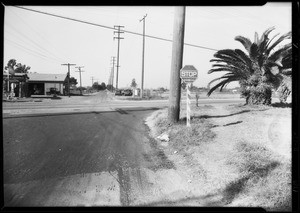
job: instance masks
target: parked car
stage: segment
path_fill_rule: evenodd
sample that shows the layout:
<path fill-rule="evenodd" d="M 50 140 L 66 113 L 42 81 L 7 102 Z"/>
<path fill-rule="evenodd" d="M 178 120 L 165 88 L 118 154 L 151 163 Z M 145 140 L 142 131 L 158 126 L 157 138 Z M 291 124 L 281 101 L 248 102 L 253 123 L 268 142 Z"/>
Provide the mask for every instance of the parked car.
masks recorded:
<path fill-rule="evenodd" d="M 133 95 L 132 90 L 128 89 L 127 89 L 123 91 L 123 95 L 126 96 L 132 96 Z"/>
<path fill-rule="evenodd" d="M 50 88 L 50 91 L 45 94 L 50 95 L 60 95 L 60 91 L 57 90 L 57 88 Z"/>
<path fill-rule="evenodd" d="M 122 96 L 123 95 L 122 90 L 116 90 L 115 93 L 116 96 Z"/>

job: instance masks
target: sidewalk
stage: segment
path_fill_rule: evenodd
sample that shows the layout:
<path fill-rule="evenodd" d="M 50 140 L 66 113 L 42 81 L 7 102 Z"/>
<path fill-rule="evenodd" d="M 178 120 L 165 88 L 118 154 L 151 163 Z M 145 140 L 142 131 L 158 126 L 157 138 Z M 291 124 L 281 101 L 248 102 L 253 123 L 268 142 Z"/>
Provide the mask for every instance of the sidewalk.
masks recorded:
<path fill-rule="evenodd" d="M 4 99 L 1 101 L 6 102 L 42 102 L 42 99 L 32 98 L 18 98 L 6 99 L 2 98 Z"/>

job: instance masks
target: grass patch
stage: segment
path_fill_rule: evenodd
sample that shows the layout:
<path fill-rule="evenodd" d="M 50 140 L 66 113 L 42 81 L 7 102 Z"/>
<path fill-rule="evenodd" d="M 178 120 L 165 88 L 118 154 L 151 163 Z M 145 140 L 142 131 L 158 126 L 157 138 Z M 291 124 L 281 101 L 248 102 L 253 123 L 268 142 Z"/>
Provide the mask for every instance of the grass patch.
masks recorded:
<path fill-rule="evenodd" d="M 197 119 L 192 119 L 191 123 L 191 127 L 189 129 L 186 125 L 185 119 L 183 119 L 178 123 L 180 124 L 173 125 L 170 129 L 170 137 L 171 143 L 170 143 L 173 148 L 184 154 L 186 154 L 190 153 L 194 146 L 200 146 L 202 142 L 203 143 L 206 143 L 212 141 L 215 136 L 215 133 L 211 131 L 211 129 L 213 125 L 210 123 L 205 119 L 195 118 Z"/>
<path fill-rule="evenodd" d="M 183 154 L 187 154 L 194 146 L 198 146 L 202 143 L 206 143 L 207 142 L 212 141 L 216 134 L 210 130 L 213 126 L 207 119 L 201 118 L 195 118 L 191 120 L 191 126 L 189 129 L 186 125 L 186 118 L 181 118 L 179 122 L 176 124 L 171 125 L 168 121 L 167 113 L 167 109 L 163 109 L 165 110 L 160 110 L 153 114 L 150 119 L 154 121 L 150 128 L 152 131 L 152 135 L 155 137 L 165 132 L 169 133 L 170 140 L 170 144 L 173 148 L 177 150 Z M 208 107 L 211 108 L 211 106 Z"/>
<path fill-rule="evenodd" d="M 178 123 L 174 124 L 170 124 L 168 120 L 168 109 L 162 109 L 164 110 L 159 110 L 152 114 L 149 118 L 152 122 L 147 123 L 151 130 L 151 135 L 155 138 L 163 133 L 167 133 L 170 139 L 169 144 L 170 148 L 174 151 L 176 150 L 178 153 L 185 157 L 186 163 L 192 163 L 193 159 L 192 155 L 195 151 L 194 147 L 201 146 L 202 143 L 212 142 L 216 134 L 210 129 L 214 126 L 206 119 L 202 118 L 193 118 L 191 121 L 191 126 L 189 129 L 186 125 L 186 118 L 184 117 L 181 118 Z M 213 109 L 212 105 L 206 105 L 208 106 L 203 106 L 194 111 L 199 114 L 204 109 Z"/>
<path fill-rule="evenodd" d="M 222 108 L 210 105 L 192 106 L 191 128 L 186 128 L 185 108 L 181 107 L 181 120 L 176 124 L 170 125 L 167 118 L 167 109 L 157 111 L 152 116 L 152 125 L 151 130 L 154 138 L 166 131 L 170 136 L 169 147 L 172 151 L 176 150 L 184 159 L 187 169 L 191 169 L 195 172 L 201 173 L 198 178 L 203 178 L 198 182 L 203 183 L 202 190 L 213 194 L 217 200 L 218 205 L 231 206 L 256 207 L 262 207 L 269 211 L 291 211 L 291 163 L 289 159 L 270 149 L 263 142 L 268 139 L 261 134 L 267 131 L 257 131 L 261 128 L 272 128 L 270 127 L 258 127 L 253 124 L 260 124 L 265 119 L 287 116 L 290 112 L 290 108 L 278 108 L 274 106 L 247 106 L 241 105 L 229 105 Z M 221 134 L 223 137 L 217 137 L 216 133 Z M 216 122 L 223 125 L 212 125 Z M 214 127 L 218 127 L 217 131 Z"/>
<path fill-rule="evenodd" d="M 259 206 L 264 208 L 269 211 L 291 211 L 291 172 L 290 161 L 284 160 L 273 152 L 260 144 L 251 144 L 247 142 L 238 142 L 236 145 L 230 158 L 227 159 L 227 164 L 234 167 L 239 174 L 240 178 L 227 185 L 223 192 L 224 200 L 226 203 L 230 203 L 235 199 L 234 203 L 241 206 Z"/>

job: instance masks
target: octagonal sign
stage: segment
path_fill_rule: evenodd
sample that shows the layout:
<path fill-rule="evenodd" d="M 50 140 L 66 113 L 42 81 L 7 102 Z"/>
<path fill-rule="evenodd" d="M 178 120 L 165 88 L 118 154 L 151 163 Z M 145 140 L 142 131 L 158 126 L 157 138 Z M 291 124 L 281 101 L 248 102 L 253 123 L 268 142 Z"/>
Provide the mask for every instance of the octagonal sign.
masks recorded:
<path fill-rule="evenodd" d="M 192 65 L 185 65 L 180 71 L 180 78 L 186 83 L 193 83 L 198 77 L 198 72 L 196 68 Z"/>

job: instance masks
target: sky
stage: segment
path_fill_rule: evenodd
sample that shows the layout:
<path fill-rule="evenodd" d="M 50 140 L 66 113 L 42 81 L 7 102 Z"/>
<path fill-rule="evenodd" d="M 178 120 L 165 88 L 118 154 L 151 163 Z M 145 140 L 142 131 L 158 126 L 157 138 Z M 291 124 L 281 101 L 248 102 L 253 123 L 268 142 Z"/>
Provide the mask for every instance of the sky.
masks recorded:
<path fill-rule="evenodd" d="M 4 29 L 4 52 L 3 65 L 5 66 L 10 59 L 16 59 L 17 63 L 21 63 L 31 67 L 29 72 L 62 74 L 67 73 L 68 67 L 61 64 L 69 63 L 77 65 L 70 67 L 70 74 L 79 81 L 79 74 L 77 66 L 82 66 L 82 86 L 92 86 L 92 80 L 107 84 L 112 68 L 111 58 L 117 55 L 118 41 L 114 37 L 114 30 L 55 17 L 26 10 L 11 6 L 5 6 Z M 211 61 L 216 50 L 225 49 L 244 49 L 241 43 L 234 40 L 235 36 L 241 35 L 253 40 L 255 31 L 260 35 L 268 28 L 274 26 L 275 30 L 269 35 L 283 34 L 291 31 L 291 3 L 272 2 L 261 6 L 230 6 L 225 7 L 217 6 L 186 6 L 184 42 L 206 48 L 195 47 L 184 45 L 183 60 L 183 65 L 193 65 L 198 71 L 198 79 L 194 82 L 195 86 L 206 87 L 210 81 L 225 73 L 206 74 L 212 67 Z M 143 24 L 140 20 L 147 14 L 145 21 L 145 29 L 146 35 L 173 40 L 174 7 L 170 6 L 23 6 L 26 8 L 110 27 L 117 25 L 124 26 L 124 30 L 143 34 Z M 172 42 L 145 37 L 144 88 L 155 89 L 159 87 L 169 88 L 170 80 L 172 49 Z M 125 39 L 120 39 L 119 68 L 119 75 L 118 88 L 129 87 L 134 77 L 139 88 L 141 84 L 142 72 L 142 59 L 143 37 L 125 32 L 120 35 Z M 116 84 L 116 66 L 114 71 L 114 87 Z M 228 85 L 228 89 L 239 85 L 233 83 Z"/>

